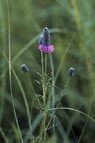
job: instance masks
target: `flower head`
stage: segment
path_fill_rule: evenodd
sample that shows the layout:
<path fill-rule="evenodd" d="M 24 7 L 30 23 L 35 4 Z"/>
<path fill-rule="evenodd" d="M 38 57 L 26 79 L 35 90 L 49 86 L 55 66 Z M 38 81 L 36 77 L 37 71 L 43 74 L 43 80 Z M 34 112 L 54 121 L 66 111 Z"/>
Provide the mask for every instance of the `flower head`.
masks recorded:
<path fill-rule="evenodd" d="M 41 44 L 40 46 L 39 44 L 39 49 L 41 52 L 45 52 L 50 53 L 54 51 L 54 46 L 52 45 L 48 45 L 48 46 Z"/>
<path fill-rule="evenodd" d="M 43 44 L 47 46 L 50 45 L 50 35 L 49 31 L 47 27 L 46 26 L 43 30 Z"/>
<path fill-rule="evenodd" d="M 41 52 L 45 52 L 50 53 L 54 51 L 54 46 L 50 44 L 50 35 L 49 31 L 47 27 L 46 26 L 43 30 L 43 31 L 39 38 L 39 49 Z"/>
<path fill-rule="evenodd" d="M 70 67 L 67 74 L 69 76 L 74 76 L 74 71 L 76 70 L 72 67 Z"/>
<path fill-rule="evenodd" d="M 22 71 L 26 73 L 29 71 L 28 67 L 24 64 L 22 64 L 21 67 Z"/>

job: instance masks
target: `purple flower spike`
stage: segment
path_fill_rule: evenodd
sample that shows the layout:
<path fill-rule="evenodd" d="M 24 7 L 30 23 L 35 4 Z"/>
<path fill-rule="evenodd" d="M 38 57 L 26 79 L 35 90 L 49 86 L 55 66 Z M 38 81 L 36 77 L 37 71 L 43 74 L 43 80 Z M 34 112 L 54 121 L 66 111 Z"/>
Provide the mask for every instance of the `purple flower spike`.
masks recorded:
<path fill-rule="evenodd" d="M 49 44 L 50 46 L 50 35 L 49 30 L 46 26 L 43 30 L 43 44 L 48 46 Z"/>
<path fill-rule="evenodd" d="M 42 52 L 50 53 L 54 51 L 54 46 L 52 45 L 47 45 L 49 46 L 41 44 L 40 46 L 39 44 L 39 50 Z"/>
<path fill-rule="evenodd" d="M 42 52 L 50 53 L 54 51 L 54 46 L 50 44 L 50 33 L 47 27 L 46 26 L 43 30 L 43 31 L 39 38 L 39 50 Z"/>

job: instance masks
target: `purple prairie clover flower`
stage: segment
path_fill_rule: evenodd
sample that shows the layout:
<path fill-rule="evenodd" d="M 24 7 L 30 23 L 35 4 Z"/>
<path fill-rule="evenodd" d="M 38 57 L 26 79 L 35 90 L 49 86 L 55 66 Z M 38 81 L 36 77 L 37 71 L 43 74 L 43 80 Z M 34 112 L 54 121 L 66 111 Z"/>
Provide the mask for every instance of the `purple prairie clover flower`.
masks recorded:
<path fill-rule="evenodd" d="M 21 68 L 24 73 L 26 73 L 30 70 L 28 68 L 24 63 L 23 65 L 22 63 Z"/>
<path fill-rule="evenodd" d="M 41 44 L 40 46 L 39 44 L 39 49 L 41 52 L 45 52 L 50 53 L 54 51 L 54 46 L 52 45 L 48 45 L 48 46 Z"/>
<path fill-rule="evenodd" d="M 40 35 L 39 42 L 39 49 L 41 52 L 45 52 L 50 53 L 54 51 L 54 46 L 50 44 L 50 35 L 49 31 L 47 27 L 46 26 L 43 30 L 42 34 Z"/>
<path fill-rule="evenodd" d="M 72 67 L 70 67 L 68 71 L 67 75 L 71 77 L 74 76 L 74 71 L 76 70 Z"/>

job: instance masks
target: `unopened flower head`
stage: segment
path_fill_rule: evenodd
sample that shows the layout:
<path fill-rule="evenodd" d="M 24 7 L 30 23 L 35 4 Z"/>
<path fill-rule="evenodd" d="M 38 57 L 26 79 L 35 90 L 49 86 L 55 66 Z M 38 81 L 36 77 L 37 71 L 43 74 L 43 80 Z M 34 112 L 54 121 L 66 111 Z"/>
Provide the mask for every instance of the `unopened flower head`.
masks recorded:
<path fill-rule="evenodd" d="M 44 44 L 44 38 L 42 33 L 39 38 L 39 42 L 37 43 L 41 44 L 39 45 Z"/>
<path fill-rule="evenodd" d="M 74 71 L 76 70 L 72 67 L 70 67 L 67 74 L 69 75 L 67 76 L 74 76 Z"/>
<path fill-rule="evenodd" d="M 43 30 L 43 44 L 47 46 L 50 45 L 50 35 L 49 31 L 47 27 L 46 26 Z"/>
<path fill-rule="evenodd" d="M 39 50 L 42 52 L 46 52 L 50 53 L 54 51 L 54 46 L 50 44 L 50 35 L 49 31 L 47 27 L 46 26 L 43 30 L 43 31 L 39 38 Z"/>
<path fill-rule="evenodd" d="M 22 64 L 21 67 L 22 71 L 26 73 L 29 71 L 28 67 L 24 64 Z"/>

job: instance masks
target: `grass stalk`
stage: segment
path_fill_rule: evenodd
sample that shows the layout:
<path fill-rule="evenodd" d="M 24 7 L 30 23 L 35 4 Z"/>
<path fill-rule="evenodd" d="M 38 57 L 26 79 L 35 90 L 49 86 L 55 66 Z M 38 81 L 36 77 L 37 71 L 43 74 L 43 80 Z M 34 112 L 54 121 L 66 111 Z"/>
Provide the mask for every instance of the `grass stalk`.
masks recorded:
<path fill-rule="evenodd" d="M 5 94 L 6 84 L 6 70 L 5 72 L 6 64 L 7 66 L 5 59 L 4 61 L 2 57 L 3 64 L 2 62 L 2 71 L 1 69 L 3 77 L 2 79 L 1 88 L 3 89 L 1 94 L 3 95 L 1 96 L 0 99 L 0 125 L 1 125 L 3 117 L 4 110 L 4 106 L 5 100 L 4 96 L 2 96 Z M 4 17 L 3 3 L 0 1 L 0 10 L 1 24 L 1 28 L 2 40 L 3 50 L 5 53 L 6 55 L 7 51 L 6 40 L 6 35 L 5 35 L 6 33 L 6 29 Z"/>
<path fill-rule="evenodd" d="M 27 115 L 28 123 L 30 131 L 31 129 L 31 120 L 29 108 L 28 104 L 24 90 L 21 84 L 19 79 L 18 78 L 18 77 L 13 68 L 12 67 L 12 71 L 16 79 L 21 91 L 25 104 Z"/>
<path fill-rule="evenodd" d="M 87 125 L 88 121 L 89 118 L 87 117 L 86 121 L 83 128 L 79 138 L 78 141 L 78 143 L 80 143 L 82 137 Z M 94 95 L 94 92 L 90 100 L 88 112 L 88 115 L 90 115 L 91 107 L 95 93 Z"/>
<path fill-rule="evenodd" d="M 23 140 L 21 132 L 18 121 L 15 108 L 14 100 L 12 86 L 12 73 L 11 75 L 12 69 L 11 56 L 11 41 L 10 28 L 10 15 L 9 4 L 9 0 L 6 0 L 7 9 L 8 15 L 8 41 L 9 55 L 9 78 L 10 92 L 12 101 L 13 109 L 14 114 L 16 123 L 20 137 L 21 143 L 23 143 Z"/>
<path fill-rule="evenodd" d="M 0 128 L 0 132 L 5 142 L 5 143 L 9 143 L 8 139 L 1 127 Z"/>

